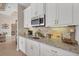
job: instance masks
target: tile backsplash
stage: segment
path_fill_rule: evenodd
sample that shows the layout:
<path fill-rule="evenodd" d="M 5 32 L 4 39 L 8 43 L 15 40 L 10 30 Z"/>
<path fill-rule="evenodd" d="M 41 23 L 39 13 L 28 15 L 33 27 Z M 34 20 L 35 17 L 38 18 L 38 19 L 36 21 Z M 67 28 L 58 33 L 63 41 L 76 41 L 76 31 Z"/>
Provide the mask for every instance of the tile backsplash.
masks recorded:
<path fill-rule="evenodd" d="M 33 35 L 35 35 L 35 32 L 39 31 L 45 36 L 47 35 L 45 34 L 51 33 L 51 28 L 41 27 L 35 27 L 30 29 L 33 30 Z"/>
<path fill-rule="evenodd" d="M 35 33 L 38 31 L 43 34 L 46 38 L 49 38 L 53 40 L 54 39 L 56 39 L 61 40 L 65 38 L 66 39 L 68 40 L 66 41 L 70 40 L 71 41 L 75 41 L 75 26 L 67 26 L 63 27 L 34 27 L 29 29 L 33 31 L 33 36 L 35 36 Z"/>
<path fill-rule="evenodd" d="M 55 28 L 47 27 L 36 27 L 29 29 L 33 31 L 33 35 L 35 35 L 35 32 L 38 31 L 39 31 L 44 34 L 45 37 L 47 34 L 52 34 L 50 35 L 54 36 L 58 35 L 59 38 L 62 34 L 66 34 L 67 36 L 68 32 L 69 34 L 71 30 L 72 31 L 74 32 L 74 28 L 70 27 L 53 27 Z"/>

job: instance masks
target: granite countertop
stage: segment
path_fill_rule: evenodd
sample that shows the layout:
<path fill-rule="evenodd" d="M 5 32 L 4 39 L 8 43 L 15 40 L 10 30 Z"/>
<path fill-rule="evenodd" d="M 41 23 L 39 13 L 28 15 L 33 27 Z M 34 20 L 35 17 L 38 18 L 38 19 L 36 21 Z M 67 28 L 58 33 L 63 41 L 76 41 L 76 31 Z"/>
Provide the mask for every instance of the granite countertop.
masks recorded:
<path fill-rule="evenodd" d="M 35 41 L 46 44 L 52 46 L 63 49 L 64 50 L 68 50 L 66 51 L 72 52 L 78 54 L 79 54 L 79 46 L 78 45 L 76 46 L 70 45 L 65 43 L 61 41 L 61 38 L 60 40 L 58 39 L 59 40 L 53 39 L 49 39 L 45 38 L 39 39 L 34 39 L 31 37 L 23 35 L 25 34 L 21 34 L 19 35 L 25 38 L 28 38 Z"/>

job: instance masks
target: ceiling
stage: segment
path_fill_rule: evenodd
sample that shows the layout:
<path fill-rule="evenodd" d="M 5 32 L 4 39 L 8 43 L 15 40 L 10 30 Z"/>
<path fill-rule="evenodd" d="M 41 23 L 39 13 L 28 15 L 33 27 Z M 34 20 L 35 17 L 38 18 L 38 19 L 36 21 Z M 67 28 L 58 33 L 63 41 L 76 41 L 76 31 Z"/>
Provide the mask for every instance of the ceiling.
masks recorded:
<path fill-rule="evenodd" d="M 0 10 L 0 19 L 7 18 L 11 18 L 12 16 L 12 19 L 17 17 L 18 12 L 17 5 L 16 3 L 7 3 L 5 6 L 5 10 Z M 1 4 L 0 3 L 0 7 L 3 8 L 3 4 L 5 3 Z"/>

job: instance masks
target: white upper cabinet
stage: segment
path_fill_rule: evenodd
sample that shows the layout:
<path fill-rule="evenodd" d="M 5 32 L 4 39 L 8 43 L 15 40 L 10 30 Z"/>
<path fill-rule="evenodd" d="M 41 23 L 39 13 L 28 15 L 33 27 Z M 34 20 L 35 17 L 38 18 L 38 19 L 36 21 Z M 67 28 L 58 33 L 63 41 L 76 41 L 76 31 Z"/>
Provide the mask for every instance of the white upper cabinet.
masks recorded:
<path fill-rule="evenodd" d="M 60 4 L 52 3 L 53 4 L 50 3 L 48 4 L 46 4 L 46 27 L 52 27 L 56 25 L 71 25 L 72 23 L 72 4 L 66 3 L 58 3 Z"/>
<path fill-rule="evenodd" d="M 32 18 L 36 17 L 40 17 L 43 16 L 44 12 L 44 4 L 42 3 L 32 3 L 31 6 L 31 10 L 32 16 L 31 14 Z"/>
<path fill-rule="evenodd" d="M 32 3 L 31 6 L 30 6 L 24 10 L 24 26 L 25 28 L 29 27 L 33 27 L 31 25 L 31 20 L 37 18 L 45 16 L 44 15 L 44 4 L 42 3 Z"/>
<path fill-rule="evenodd" d="M 31 18 L 33 18 L 37 16 L 37 3 L 32 3 L 31 6 Z"/>
<path fill-rule="evenodd" d="M 31 27 L 31 7 L 29 7 L 25 9 L 24 12 L 24 26 L 25 28 L 30 27 Z"/>
<path fill-rule="evenodd" d="M 57 5 L 57 14 L 58 24 L 63 25 L 71 25 L 72 23 L 72 4 L 70 3 L 60 3 L 58 4 Z"/>
<path fill-rule="evenodd" d="M 44 11 L 45 11 L 44 7 L 44 3 L 38 3 L 37 6 L 37 13 L 38 17 L 43 17 L 44 15 Z"/>
<path fill-rule="evenodd" d="M 79 3 L 74 3 L 73 6 L 73 24 L 78 25 L 79 25 Z"/>
<path fill-rule="evenodd" d="M 47 3 L 46 6 L 46 27 L 51 27 L 56 24 L 57 17 L 56 14 L 56 4 L 54 3 Z"/>
<path fill-rule="evenodd" d="M 24 10 L 24 27 L 27 27 L 28 23 L 27 25 L 27 15 L 26 17 L 27 13 L 27 10 Z"/>
<path fill-rule="evenodd" d="M 56 25 L 63 25 L 61 26 L 66 25 L 74 25 L 72 24 L 77 25 L 79 25 L 79 16 L 78 18 L 79 12 L 79 4 L 77 3 L 78 4 L 66 3 L 46 3 L 48 4 L 40 3 L 32 3 L 30 7 L 26 8 L 24 11 L 24 27 L 31 27 L 31 19 L 40 18 L 38 17 L 43 17 L 44 16 L 44 12 L 46 15 L 46 21 L 45 19 L 46 23 L 46 27 L 52 27 Z M 46 11 L 46 14 L 45 12 Z"/>

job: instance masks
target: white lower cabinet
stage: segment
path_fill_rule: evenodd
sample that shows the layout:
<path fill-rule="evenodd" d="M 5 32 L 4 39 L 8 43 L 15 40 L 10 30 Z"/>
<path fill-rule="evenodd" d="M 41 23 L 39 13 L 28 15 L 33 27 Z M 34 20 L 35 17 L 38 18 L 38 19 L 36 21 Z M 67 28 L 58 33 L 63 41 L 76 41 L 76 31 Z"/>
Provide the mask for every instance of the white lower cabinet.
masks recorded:
<path fill-rule="evenodd" d="M 32 55 L 32 44 L 30 40 L 29 39 L 25 39 L 27 40 L 26 45 L 26 54 L 30 56 Z"/>
<path fill-rule="evenodd" d="M 62 49 L 51 46 L 44 44 L 40 44 L 40 55 L 43 56 L 76 56 L 79 55 L 68 51 L 62 50 Z"/>
<path fill-rule="evenodd" d="M 45 44 L 40 44 L 40 55 L 43 56 L 54 56 L 58 55 L 58 51 L 52 47 L 49 46 Z"/>
<path fill-rule="evenodd" d="M 68 51 L 62 49 L 52 46 L 42 43 L 29 39 L 31 38 L 26 38 L 19 36 L 19 49 L 24 53 L 29 56 L 75 56 L 79 55 L 79 54 L 78 54 Z"/>
<path fill-rule="evenodd" d="M 26 52 L 28 56 L 39 56 L 39 43 L 30 39 L 27 39 L 26 48 Z"/>
<path fill-rule="evenodd" d="M 39 43 L 35 41 L 32 41 L 32 55 L 35 56 L 39 56 Z"/>
<path fill-rule="evenodd" d="M 25 52 L 25 48 L 26 38 L 19 36 L 19 48 L 24 54 Z"/>

